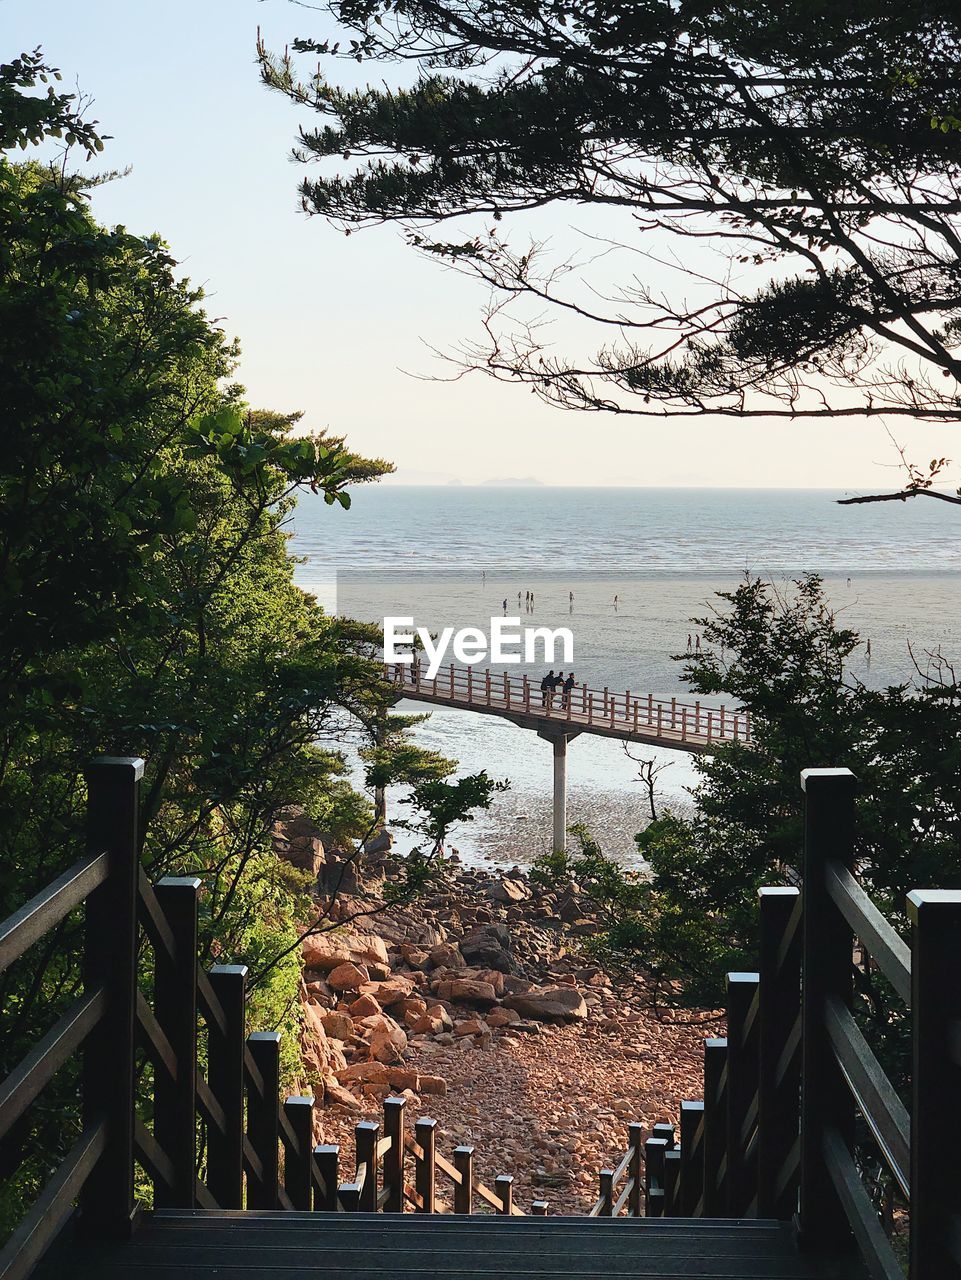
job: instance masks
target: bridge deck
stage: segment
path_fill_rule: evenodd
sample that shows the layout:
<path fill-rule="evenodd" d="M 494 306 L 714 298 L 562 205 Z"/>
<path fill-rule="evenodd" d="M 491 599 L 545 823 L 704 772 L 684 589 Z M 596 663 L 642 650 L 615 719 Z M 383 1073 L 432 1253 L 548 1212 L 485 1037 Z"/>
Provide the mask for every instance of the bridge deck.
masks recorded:
<path fill-rule="evenodd" d="M 504 673 L 449 666 L 432 679 L 415 667 L 400 663 L 387 667 L 390 680 L 405 698 L 499 716 L 549 737 L 566 732 L 571 736 L 582 732 L 671 748 L 691 753 L 710 753 L 721 743 L 751 741 L 750 716 L 744 711 L 676 699 L 665 699 L 576 685 L 567 698 L 559 690 L 545 699 L 538 685 L 525 677 L 512 677 Z"/>
<path fill-rule="evenodd" d="M 147 1216 L 131 1242 L 82 1247 L 66 1239 L 37 1271 L 37 1280 L 219 1280 L 314 1280 L 327 1276 L 355 1280 L 537 1280 L 668 1280 L 859 1280 L 861 1272 L 851 1266 L 828 1265 L 798 1255 L 786 1225 L 763 1221 L 655 1219 L 507 1218 L 494 1216 L 248 1213 L 159 1213 Z"/>

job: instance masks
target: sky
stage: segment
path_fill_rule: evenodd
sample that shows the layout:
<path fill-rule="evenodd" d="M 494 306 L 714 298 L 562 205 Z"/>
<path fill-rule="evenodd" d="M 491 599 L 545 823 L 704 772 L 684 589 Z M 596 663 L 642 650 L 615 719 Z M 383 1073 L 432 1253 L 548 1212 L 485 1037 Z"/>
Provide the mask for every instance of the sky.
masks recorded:
<path fill-rule="evenodd" d="M 881 423 L 633 422 L 552 409 L 523 389 L 495 383 L 481 374 L 437 382 L 451 373 L 430 351 L 477 337 L 486 295 L 480 286 L 416 256 L 395 228 L 382 227 L 351 234 L 302 213 L 296 189 L 304 170 L 289 159 L 298 124 L 312 124 L 311 116 L 261 85 L 254 61 L 257 26 L 276 50 L 298 35 L 331 34 L 329 17 L 285 0 L 0 0 L 0 61 L 35 46 L 95 103 L 90 113 L 111 137 L 102 166 L 132 172 L 94 193 L 93 209 L 103 222 L 165 237 L 186 274 L 209 293 L 208 310 L 244 349 L 238 377 L 256 407 L 305 411 L 305 426 L 346 435 L 353 449 L 391 459 L 399 468 L 395 483 L 481 483 L 496 478 L 530 477 L 551 485 L 889 488 L 898 482 L 897 454 Z M 961 457 L 956 429 L 900 423 L 897 436 L 912 458 Z M 592 234 L 606 233 L 603 214 L 556 209 L 545 224 L 563 238 L 570 218 Z M 369 74 L 339 62 L 335 73 L 344 81 Z"/>

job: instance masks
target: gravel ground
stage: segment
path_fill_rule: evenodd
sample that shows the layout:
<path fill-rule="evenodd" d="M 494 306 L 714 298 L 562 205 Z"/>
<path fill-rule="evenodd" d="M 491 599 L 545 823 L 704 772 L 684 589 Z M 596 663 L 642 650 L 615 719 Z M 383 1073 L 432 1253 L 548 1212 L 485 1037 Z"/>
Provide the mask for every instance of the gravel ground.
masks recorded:
<path fill-rule="evenodd" d="M 515 1205 L 528 1212 L 533 1199 L 548 1199 L 551 1213 L 586 1213 L 596 1198 L 599 1169 L 616 1165 L 626 1148 L 627 1123 L 638 1120 L 647 1132 L 659 1120 L 676 1121 L 680 1100 L 702 1096 L 701 1050 L 704 1036 L 722 1033 L 717 1019 L 694 1026 L 658 1022 L 649 1012 L 625 1012 L 612 1007 L 592 1012 L 587 1022 L 566 1026 L 543 1025 L 537 1035 L 498 1035 L 486 1051 L 467 1040 L 450 1045 L 414 1040 L 415 1055 L 405 1064 L 448 1079 L 447 1097 L 413 1098 L 408 1105 L 408 1124 L 426 1114 L 438 1121 L 437 1150 L 449 1160 L 455 1145 L 475 1145 L 475 1174 L 491 1188 L 497 1174 L 513 1173 Z M 374 1101 L 364 1116 L 332 1108 L 322 1113 L 323 1141 L 341 1143 L 344 1168 L 353 1169 L 353 1125 L 359 1118 L 380 1119 Z"/>

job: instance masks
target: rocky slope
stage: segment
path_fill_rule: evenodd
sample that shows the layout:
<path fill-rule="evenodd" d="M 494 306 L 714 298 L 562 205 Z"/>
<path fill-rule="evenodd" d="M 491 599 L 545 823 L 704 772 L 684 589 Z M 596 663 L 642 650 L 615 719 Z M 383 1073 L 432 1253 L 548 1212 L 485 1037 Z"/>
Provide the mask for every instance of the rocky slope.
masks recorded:
<path fill-rule="evenodd" d="M 596 1196 L 598 1170 L 620 1159 L 629 1120 L 651 1124 L 675 1117 L 681 1098 L 701 1096 L 701 1048 L 704 1035 L 724 1033 L 707 1014 L 675 1025 L 657 1020 L 642 982 L 617 981 L 579 955 L 578 945 L 599 927 L 590 905 L 572 884 L 552 893 L 535 891 L 517 867 L 503 875 L 462 867 L 455 860 L 446 865 L 440 885 L 424 901 L 309 937 L 303 942 L 303 1058 L 319 1107 L 317 1141 L 340 1143 L 346 1167 L 352 1168 L 354 1123 L 379 1117 L 381 1103 L 390 1093 L 407 1095 L 409 1123 L 426 1114 L 438 1121 L 438 1149 L 447 1156 L 459 1142 L 475 1145 L 475 1170 L 485 1182 L 499 1173 L 515 1174 L 515 1204 L 527 1210 L 532 1199 L 548 1198 L 552 1212 L 584 1212 Z M 342 921 L 380 901 L 390 862 L 383 846 L 346 875 L 336 855 L 325 854 L 319 836 L 296 814 L 278 829 L 278 853 L 317 873 L 321 902 L 340 883 L 332 914 Z"/>

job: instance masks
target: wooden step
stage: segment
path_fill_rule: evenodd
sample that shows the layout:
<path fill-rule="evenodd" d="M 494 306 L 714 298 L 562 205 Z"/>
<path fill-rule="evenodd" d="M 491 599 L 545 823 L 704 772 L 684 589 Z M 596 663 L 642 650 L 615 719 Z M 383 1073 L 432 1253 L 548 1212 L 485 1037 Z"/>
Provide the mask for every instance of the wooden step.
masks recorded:
<path fill-rule="evenodd" d="M 321 1280 L 528 1280 L 830 1280 L 860 1280 L 860 1271 L 822 1264 L 798 1255 L 789 1232 L 781 1223 L 657 1219 L 517 1218 L 408 1215 L 167 1212 L 147 1215 L 132 1241 L 108 1245 L 86 1245 L 64 1238 L 37 1272 L 37 1280 L 213 1280 Z"/>

